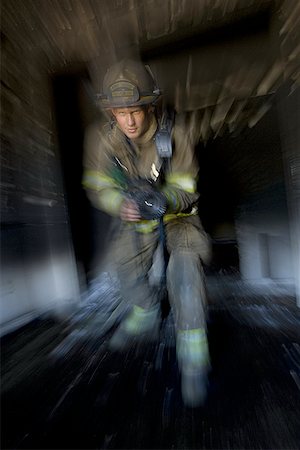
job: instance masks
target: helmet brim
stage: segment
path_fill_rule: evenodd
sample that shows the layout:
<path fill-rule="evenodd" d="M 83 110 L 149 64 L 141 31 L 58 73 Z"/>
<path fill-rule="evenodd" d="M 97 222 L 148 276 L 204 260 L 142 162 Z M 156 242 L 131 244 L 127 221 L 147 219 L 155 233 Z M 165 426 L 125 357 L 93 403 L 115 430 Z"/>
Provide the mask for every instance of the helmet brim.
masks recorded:
<path fill-rule="evenodd" d="M 122 108 L 138 106 L 148 105 L 156 103 L 157 101 L 160 97 L 160 95 L 152 95 L 148 96 L 144 96 L 142 97 L 138 100 L 134 102 L 126 100 L 126 99 L 119 98 L 115 101 L 111 101 L 113 100 L 107 98 L 103 98 L 103 97 L 99 99 L 99 102 L 102 108 L 107 109 L 118 108 Z"/>

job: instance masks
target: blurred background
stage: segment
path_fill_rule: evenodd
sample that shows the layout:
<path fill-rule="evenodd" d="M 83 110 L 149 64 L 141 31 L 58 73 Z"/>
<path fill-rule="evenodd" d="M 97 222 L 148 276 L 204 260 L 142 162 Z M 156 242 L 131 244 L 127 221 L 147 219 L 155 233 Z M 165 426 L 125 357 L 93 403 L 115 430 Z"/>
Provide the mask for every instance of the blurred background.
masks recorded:
<path fill-rule="evenodd" d="M 238 273 L 242 279 L 257 283 L 284 283 L 291 286 L 300 302 L 300 231 L 299 200 L 300 190 L 299 85 L 300 33 L 299 29 L 300 5 L 297 0 L 213 0 L 207 1 L 157 0 L 3 0 L 1 10 L 1 182 L 2 296 L 0 306 L 3 333 L 48 310 L 67 311 L 77 305 L 85 289 L 92 269 L 96 274 L 109 238 L 110 219 L 89 205 L 81 186 L 84 129 L 101 115 L 94 98 L 101 88 L 102 78 L 108 66 L 122 57 L 139 57 L 150 66 L 168 101 L 179 111 L 185 111 L 192 128 L 197 130 L 199 143 L 196 150 L 200 162 L 199 189 L 201 194 L 200 213 L 206 229 L 213 239 L 214 257 L 208 273 Z"/>
<path fill-rule="evenodd" d="M 1 298 L 0 303 L 3 448 L 240 448 L 299 449 L 300 365 L 300 110 L 300 0 L 1 0 Z M 144 348 L 140 356 L 133 350 L 117 357 L 106 350 L 106 339 L 117 319 L 123 314 L 117 282 L 106 263 L 115 225 L 107 215 L 91 207 L 81 186 L 84 133 L 87 127 L 102 117 L 95 100 L 107 67 L 122 57 L 137 57 L 149 64 L 168 103 L 181 112 L 198 141 L 196 152 L 200 164 L 199 183 L 201 220 L 213 241 L 213 260 L 206 268 L 209 308 L 208 333 L 213 369 L 208 402 L 203 412 L 186 411 L 181 402 L 172 319 L 165 312 L 159 344 Z"/>

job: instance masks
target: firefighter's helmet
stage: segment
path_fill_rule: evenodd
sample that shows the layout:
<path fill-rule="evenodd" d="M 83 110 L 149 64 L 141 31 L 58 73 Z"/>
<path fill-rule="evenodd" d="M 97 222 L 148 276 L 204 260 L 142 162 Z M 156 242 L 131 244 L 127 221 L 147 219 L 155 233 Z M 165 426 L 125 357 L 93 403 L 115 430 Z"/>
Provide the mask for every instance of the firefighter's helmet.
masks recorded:
<path fill-rule="evenodd" d="M 141 62 L 132 60 L 123 60 L 110 67 L 107 71 L 103 81 L 103 90 L 99 97 L 100 103 L 103 108 L 116 108 L 136 106 L 151 104 L 155 103 L 161 95 L 160 91 L 157 87 L 149 67 L 145 66 Z"/>

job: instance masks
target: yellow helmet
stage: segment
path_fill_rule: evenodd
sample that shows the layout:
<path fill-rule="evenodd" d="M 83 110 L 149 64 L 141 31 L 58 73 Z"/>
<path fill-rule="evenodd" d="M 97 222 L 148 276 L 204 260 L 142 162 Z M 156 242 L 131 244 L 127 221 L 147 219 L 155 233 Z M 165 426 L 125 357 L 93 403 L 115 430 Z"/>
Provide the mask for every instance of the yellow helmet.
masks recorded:
<path fill-rule="evenodd" d="M 102 107 L 107 108 L 115 108 L 137 106 L 155 103 L 156 100 L 160 97 L 161 93 L 157 86 L 149 68 L 138 61 L 129 60 L 127 59 L 117 63 L 108 69 L 103 81 L 103 92 L 99 96 Z"/>

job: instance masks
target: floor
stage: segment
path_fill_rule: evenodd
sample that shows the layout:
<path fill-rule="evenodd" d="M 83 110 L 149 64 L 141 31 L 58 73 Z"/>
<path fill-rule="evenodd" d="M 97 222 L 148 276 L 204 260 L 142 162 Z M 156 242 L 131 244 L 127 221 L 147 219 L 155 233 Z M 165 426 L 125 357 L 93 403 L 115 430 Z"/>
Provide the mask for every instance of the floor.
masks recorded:
<path fill-rule="evenodd" d="M 296 307 L 295 298 L 285 287 L 271 286 L 253 287 L 234 279 L 221 276 L 208 278 L 208 328 L 212 367 L 208 397 L 204 407 L 192 409 L 183 406 L 180 391 L 180 380 L 175 355 L 173 320 L 166 303 L 164 310 L 159 342 L 138 344 L 122 354 L 109 352 L 106 344 L 113 331 L 115 318 L 123 313 L 115 291 L 96 284 L 75 314 L 64 321 L 49 317 L 43 317 L 2 338 L 1 342 L 2 372 L 2 449 L 217 449 L 300 449 L 300 310 Z"/>

